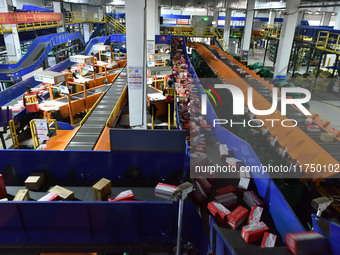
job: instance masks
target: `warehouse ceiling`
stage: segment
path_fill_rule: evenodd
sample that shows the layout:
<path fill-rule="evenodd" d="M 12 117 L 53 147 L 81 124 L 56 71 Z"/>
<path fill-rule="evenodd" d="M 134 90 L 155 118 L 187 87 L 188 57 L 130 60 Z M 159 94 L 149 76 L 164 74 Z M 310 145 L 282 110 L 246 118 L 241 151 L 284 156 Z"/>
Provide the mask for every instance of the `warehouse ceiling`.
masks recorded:
<path fill-rule="evenodd" d="M 179 8 L 189 7 L 194 8 L 208 8 L 213 9 L 218 8 L 222 9 L 226 8 L 227 3 L 229 8 L 236 9 L 245 9 L 247 5 L 247 0 L 159 0 L 159 4 L 164 7 Z M 125 0 L 63 0 L 63 2 L 68 3 L 84 4 L 93 5 L 102 5 L 121 6 L 125 5 Z M 300 8 L 316 8 L 340 6 L 340 0 L 335 1 L 333 0 L 324 1 L 316 0 L 301 0 Z M 285 8 L 286 0 L 255 0 L 255 9 L 281 9 Z"/>

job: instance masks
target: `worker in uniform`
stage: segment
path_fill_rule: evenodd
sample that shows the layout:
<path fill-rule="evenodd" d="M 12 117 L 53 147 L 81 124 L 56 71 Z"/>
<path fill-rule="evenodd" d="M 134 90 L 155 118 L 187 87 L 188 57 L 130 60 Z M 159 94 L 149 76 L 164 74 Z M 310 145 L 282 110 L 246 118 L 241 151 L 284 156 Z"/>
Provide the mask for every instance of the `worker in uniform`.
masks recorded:
<path fill-rule="evenodd" d="M 26 108 L 29 120 L 27 121 L 31 121 L 33 119 L 39 119 L 40 117 L 40 112 L 38 99 L 44 101 L 44 100 L 41 96 L 34 92 L 33 93 L 31 89 L 28 85 L 25 89 L 26 91 L 23 97 L 23 103 Z"/>
<path fill-rule="evenodd" d="M 170 103 L 170 119 L 172 119 L 174 109 L 174 105 L 175 89 L 173 86 L 173 82 L 170 78 L 167 82 L 167 86 L 164 91 L 163 94 L 165 97 L 165 102 L 168 103 L 168 108 Z"/>
<path fill-rule="evenodd" d="M 71 66 L 68 66 L 67 69 L 66 74 L 67 72 L 67 78 L 68 82 L 74 82 L 75 77 L 77 80 L 77 78 L 76 74 L 71 71 Z M 76 86 L 72 85 L 69 84 L 69 87 L 72 93 L 75 93 L 76 91 Z"/>
<path fill-rule="evenodd" d="M 93 58 L 93 65 L 96 65 L 98 60 L 94 53 L 92 52 L 91 51 L 91 55 Z M 98 73 L 98 67 L 94 66 L 94 69 L 95 73 Z"/>

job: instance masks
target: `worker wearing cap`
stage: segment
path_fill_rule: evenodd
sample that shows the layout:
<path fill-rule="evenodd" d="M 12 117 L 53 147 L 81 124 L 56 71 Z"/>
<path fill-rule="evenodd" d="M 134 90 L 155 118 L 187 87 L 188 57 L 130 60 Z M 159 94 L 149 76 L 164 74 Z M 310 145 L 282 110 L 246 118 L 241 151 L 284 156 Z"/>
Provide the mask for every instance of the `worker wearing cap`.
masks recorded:
<path fill-rule="evenodd" d="M 71 71 L 71 66 L 68 66 L 67 69 L 66 74 L 67 72 L 67 78 L 68 82 L 74 82 L 75 77 L 77 80 L 77 78 L 76 74 Z M 76 87 L 73 85 L 69 85 L 70 89 L 72 93 L 75 93 Z"/>
<path fill-rule="evenodd" d="M 173 84 L 172 80 L 168 80 L 168 84 L 163 93 L 163 94 L 165 97 L 165 102 L 169 104 L 170 104 L 170 119 L 172 119 L 173 114 L 172 114 L 174 110 L 174 106 L 175 88 L 174 89 Z"/>
<path fill-rule="evenodd" d="M 94 66 L 96 65 L 98 60 L 94 53 L 92 51 L 91 54 L 92 58 L 93 56 L 93 61 L 94 69 L 95 73 L 98 73 L 98 67 Z"/>
<path fill-rule="evenodd" d="M 38 100 L 39 99 L 43 101 L 45 100 L 39 95 L 35 92 L 32 92 L 31 88 L 28 85 L 25 89 L 26 91 L 23 97 L 23 103 L 27 110 L 28 116 L 29 116 L 29 120 L 40 117 L 40 115 L 39 110 L 40 112 Z"/>

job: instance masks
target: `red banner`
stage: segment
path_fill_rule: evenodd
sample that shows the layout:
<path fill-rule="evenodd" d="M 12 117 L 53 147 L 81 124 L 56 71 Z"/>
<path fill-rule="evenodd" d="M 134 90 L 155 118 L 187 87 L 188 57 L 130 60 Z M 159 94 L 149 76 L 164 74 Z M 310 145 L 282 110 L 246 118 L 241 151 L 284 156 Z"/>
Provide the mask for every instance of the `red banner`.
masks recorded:
<path fill-rule="evenodd" d="M 0 24 L 11 24 L 30 23 L 34 23 L 50 21 L 61 21 L 62 19 L 62 14 L 60 13 L 0 13 Z"/>

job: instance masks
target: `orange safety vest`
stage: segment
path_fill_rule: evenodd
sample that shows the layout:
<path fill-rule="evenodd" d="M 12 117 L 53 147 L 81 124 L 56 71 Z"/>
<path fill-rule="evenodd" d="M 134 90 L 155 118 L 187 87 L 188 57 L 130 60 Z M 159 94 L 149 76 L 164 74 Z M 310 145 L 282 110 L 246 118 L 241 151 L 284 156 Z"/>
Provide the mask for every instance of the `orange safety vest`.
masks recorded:
<path fill-rule="evenodd" d="M 165 102 L 169 103 L 173 101 L 174 97 L 174 88 L 172 87 L 167 87 L 165 90 Z"/>
<path fill-rule="evenodd" d="M 73 72 L 71 71 L 65 71 L 67 72 L 67 76 L 68 82 L 74 82 Z"/>
<path fill-rule="evenodd" d="M 24 93 L 24 98 L 26 107 L 28 112 L 31 113 L 35 112 L 39 112 L 39 108 L 38 99 L 36 93 L 26 93 L 25 95 Z"/>

